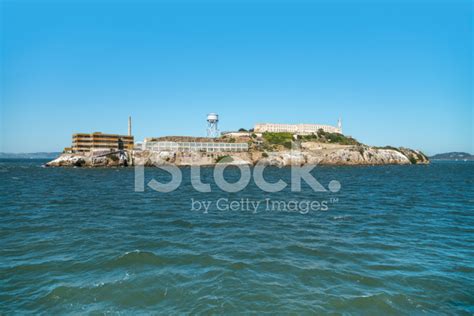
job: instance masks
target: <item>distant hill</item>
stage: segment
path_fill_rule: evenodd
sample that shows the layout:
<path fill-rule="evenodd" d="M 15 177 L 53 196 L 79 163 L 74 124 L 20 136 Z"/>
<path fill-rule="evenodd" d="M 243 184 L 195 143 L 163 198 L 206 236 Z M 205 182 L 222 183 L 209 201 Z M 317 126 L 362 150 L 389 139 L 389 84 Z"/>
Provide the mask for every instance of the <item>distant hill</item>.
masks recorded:
<path fill-rule="evenodd" d="M 474 155 L 468 154 L 470 153 L 460 152 L 448 152 L 450 153 L 445 153 L 437 154 L 429 158 L 432 160 L 467 160 L 471 161 L 474 160 Z"/>
<path fill-rule="evenodd" d="M 46 152 L 26 153 L 6 153 L 0 152 L 0 159 L 53 159 L 57 157 L 62 153 L 59 152 Z"/>

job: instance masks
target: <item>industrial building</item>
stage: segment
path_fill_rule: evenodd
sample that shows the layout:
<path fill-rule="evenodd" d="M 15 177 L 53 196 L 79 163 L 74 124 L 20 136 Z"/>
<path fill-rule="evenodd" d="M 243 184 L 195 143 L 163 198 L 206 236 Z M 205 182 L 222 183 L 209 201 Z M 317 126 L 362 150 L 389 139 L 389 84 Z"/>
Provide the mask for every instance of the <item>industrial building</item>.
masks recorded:
<path fill-rule="evenodd" d="M 134 141 L 134 137 L 125 135 L 110 134 L 106 134 L 99 132 L 95 132 L 90 134 L 85 133 L 81 133 L 73 134 L 72 139 L 72 152 L 90 152 L 96 150 L 113 150 L 126 149 L 133 148 Z"/>
<path fill-rule="evenodd" d="M 256 124 L 254 128 L 254 132 L 258 133 L 271 132 L 277 133 L 282 132 L 286 132 L 301 135 L 306 135 L 316 133 L 321 129 L 326 132 L 333 133 L 342 133 L 342 124 L 339 118 L 337 126 L 326 125 L 318 124 L 286 124 L 264 123 L 260 123 Z"/>
<path fill-rule="evenodd" d="M 103 151 L 112 150 L 133 149 L 134 143 L 134 137 L 130 134 L 132 133 L 131 124 L 131 117 L 129 117 L 128 122 L 128 135 L 108 134 L 103 133 L 99 132 L 89 133 L 79 133 L 73 134 L 72 139 L 72 148 L 65 148 L 65 151 L 80 152 L 84 153 L 93 151 L 97 151 L 101 150 Z"/>

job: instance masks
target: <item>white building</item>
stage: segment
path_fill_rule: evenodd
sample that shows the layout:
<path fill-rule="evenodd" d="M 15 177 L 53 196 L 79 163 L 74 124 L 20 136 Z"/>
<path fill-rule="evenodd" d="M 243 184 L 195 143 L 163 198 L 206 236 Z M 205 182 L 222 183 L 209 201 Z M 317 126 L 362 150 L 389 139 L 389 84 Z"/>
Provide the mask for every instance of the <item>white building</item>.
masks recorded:
<path fill-rule="evenodd" d="M 281 132 L 285 132 L 302 135 L 306 135 L 316 133 L 321 129 L 326 132 L 333 133 L 342 133 L 342 126 L 340 118 L 337 125 L 337 126 L 326 125 L 316 124 L 286 124 L 264 123 L 260 123 L 256 124 L 254 128 L 254 132 L 260 133 L 269 132 L 274 132 L 276 133 Z"/>
<path fill-rule="evenodd" d="M 249 132 L 222 132 L 221 134 L 222 136 L 233 137 L 239 138 L 240 137 L 250 137 L 251 135 L 251 133 Z"/>
<path fill-rule="evenodd" d="M 144 150 L 156 151 L 161 152 L 161 151 L 180 152 L 200 152 L 237 152 L 248 151 L 249 147 L 247 143 L 235 143 L 213 142 L 183 142 L 161 141 L 145 141 L 143 145 Z"/>

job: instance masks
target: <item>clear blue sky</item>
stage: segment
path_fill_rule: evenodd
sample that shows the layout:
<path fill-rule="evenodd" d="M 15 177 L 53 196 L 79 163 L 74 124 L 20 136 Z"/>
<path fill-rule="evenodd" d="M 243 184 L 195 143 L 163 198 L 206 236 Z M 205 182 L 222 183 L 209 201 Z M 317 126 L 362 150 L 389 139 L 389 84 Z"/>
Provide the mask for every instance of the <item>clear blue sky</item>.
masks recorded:
<path fill-rule="evenodd" d="M 93 1 L 57 2 L 4 0 L 0 2 L 1 46 L 0 152 L 59 151 L 71 144 L 71 133 L 99 131 L 114 133 L 127 133 L 127 116 L 132 115 L 136 140 L 151 136 L 174 135 L 205 135 L 207 112 L 217 111 L 221 116 L 220 130 L 250 128 L 257 122 L 336 124 L 338 117 L 342 117 L 345 132 L 370 145 L 406 146 L 423 150 L 429 154 L 448 151 L 473 151 L 473 50 L 473 7 L 471 1 L 420 1 L 360 2 L 354 1 L 298 2 L 181 2 Z"/>

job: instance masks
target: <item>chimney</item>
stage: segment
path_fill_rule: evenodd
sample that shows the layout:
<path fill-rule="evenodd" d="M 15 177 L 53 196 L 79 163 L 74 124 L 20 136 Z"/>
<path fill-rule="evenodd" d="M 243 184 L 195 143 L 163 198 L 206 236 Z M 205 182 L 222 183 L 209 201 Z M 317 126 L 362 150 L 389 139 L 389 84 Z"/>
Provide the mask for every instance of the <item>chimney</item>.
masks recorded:
<path fill-rule="evenodd" d="M 128 136 L 132 136 L 132 123 L 131 116 L 129 116 L 128 121 Z"/>

